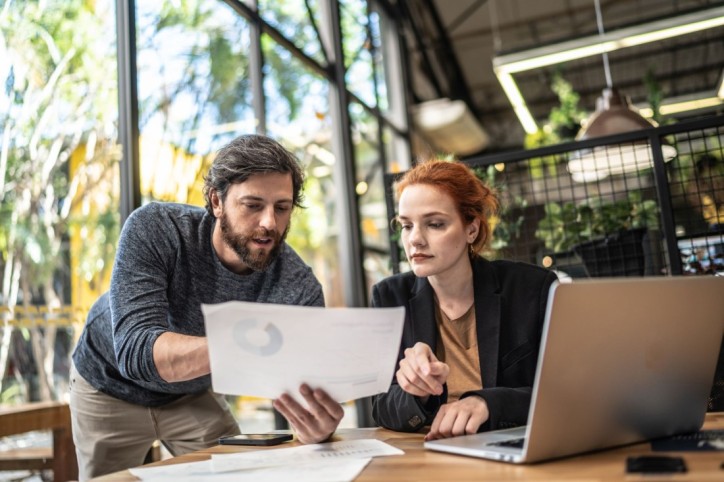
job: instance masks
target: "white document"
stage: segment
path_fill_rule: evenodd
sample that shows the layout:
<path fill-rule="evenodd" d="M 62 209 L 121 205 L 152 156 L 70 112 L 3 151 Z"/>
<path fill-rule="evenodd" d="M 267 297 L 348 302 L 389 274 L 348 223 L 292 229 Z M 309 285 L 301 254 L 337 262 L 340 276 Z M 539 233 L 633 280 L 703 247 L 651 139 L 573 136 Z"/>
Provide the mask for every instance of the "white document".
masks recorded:
<path fill-rule="evenodd" d="M 217 473 L 212 470 L 210 460 L 196 462 L 154 467 L 142 467 L 130 469 L 131 473 L 143 481 L 174 482 L 273 482 L 284 481 L 305 482 L 340 482 L 353 481 L 371 460 L 370 458 L 358 458 L 308 463 L 286 466 L 279 466 L 241 471 Z"/>
<path fill-rule="evenodd" d="M 241 302 L 235 301 L 212 305 L 202 305 L 208 342 L 213 390 L 219 393 L 252 396 L 275 399 L 286 392 L 304 404 L 298 391 L 301 384 L 306 383 L 315 388 L 322 388 L 339 403 L 387 391 L 395 370 L 404 321 L 404 308 L 323 308 Z"/>
<path fill-rule="evenodd" d="M 365 459 L 378 456 L 403 455 L 403 451 L 379 440 L 373 439 L 363 439 L 359 440 L 341 441 L 292 447 L 231 454 L 213 454 L 211 461 L 212 469 L 216 472 L 223 472 L 256 469 L 268 467 L 284 466 L 288 467 L 311 463 L 322 463 L 335 460 L 340 461 L 344 460 Z"/>

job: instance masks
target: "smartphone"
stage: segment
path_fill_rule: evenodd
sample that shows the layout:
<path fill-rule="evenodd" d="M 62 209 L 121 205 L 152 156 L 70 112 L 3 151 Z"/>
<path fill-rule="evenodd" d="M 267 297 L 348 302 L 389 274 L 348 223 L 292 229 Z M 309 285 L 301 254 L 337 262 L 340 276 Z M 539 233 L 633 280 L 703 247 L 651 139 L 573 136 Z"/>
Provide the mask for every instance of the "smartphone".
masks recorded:
<path fill-rule="evenodd" d="M 687 472 L 686 464 L 681 457 L 657 456 L 629 456 L 626 462 L 626 473 L 659 474 L 682 473 Z"/>
<path fill-rule="evenodd" d="M 227 437 L 223 437 L 219 439 L 219 444 L 224 445 L 238 445 L 261 446 L 268 446 L 277 445 L 293 439 L 293 435 L 289 434 L 243 434 Z"/>

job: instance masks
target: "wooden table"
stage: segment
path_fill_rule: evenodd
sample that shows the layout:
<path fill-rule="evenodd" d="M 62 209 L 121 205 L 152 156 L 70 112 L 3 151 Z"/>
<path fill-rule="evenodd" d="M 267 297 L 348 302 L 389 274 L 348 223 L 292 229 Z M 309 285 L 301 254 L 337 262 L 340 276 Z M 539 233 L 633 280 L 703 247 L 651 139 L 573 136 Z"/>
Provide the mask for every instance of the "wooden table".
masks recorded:
<path fill-rule="evenodd" d="M 688 467 L 688 474 L 660 477 L 624 475 L 626 456 L 652 454 L 649 443 L 645 443 L 533 465 L 515 465 L 441 453 L 425 450 L 422 445 L 423 434 L 405 434 L 377 428 L 373 429 L 341 429 L 334 440 L 346 440 L 366 438 L 377 438 L 403 450 L 405 455 L 374 458 L 355 481 L 362 482 L 426 481 L 519 480 L 565 480 L 588 481 L 643 480 L 647 481 L 660 480 L 674 481 L 687 480 L 724 480 L 724 469 L 720 468 L 724 460 L 724 452 L 655 452 L 656 455 L 678 455 L 684 458 Z M 239 452 L 253 449 L 243 447 L 217 446 L 212 448 L 160 462 L 153 465 L 198 461 L 208 459 L 210 454 Z M 724 429 L 724 412 L 708 414 L 704 429 Z M 111 482 L 137 481 L 127 470 L 93 480 Z M 283 446 L 294 446 L 296 442 Z"/>

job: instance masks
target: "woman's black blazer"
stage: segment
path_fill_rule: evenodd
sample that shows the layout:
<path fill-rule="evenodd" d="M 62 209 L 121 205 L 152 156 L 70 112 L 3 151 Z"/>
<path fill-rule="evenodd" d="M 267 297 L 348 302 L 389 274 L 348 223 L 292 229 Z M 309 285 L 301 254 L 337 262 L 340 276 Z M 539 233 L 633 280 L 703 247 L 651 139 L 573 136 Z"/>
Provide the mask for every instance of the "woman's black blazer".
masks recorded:
<path fill-rule="evenodd" d="M 549 290 L 556 277 L 552 271 L 528 264 L 508 261 L 490 261 L 477 256 L 473 262 L 473 276 L 478 345 L 483 389 L 464 393 L 461 398 L 476 395 L 486 400 L 490 414 L 489 420 L 481 426 L 480 431 L 525 425 L 527 418 Z M 405 306 L 406 314 L 397 368 L 406 348 L 412 347 L 416 342 L 425 342 L 435 351 L 437 336 L 433 290 L 427 278 L 417 278 L 412 272 L 388 277 L 372 288 L 372 307 Z M 431 396 L 426 404 L 422 404 L 419 398 L 402 391 L 394 376 L 389 391 L 373 398 L 373 417 L 379 425 L 396 431 L 415 431 L 431 423 L 440 407 L 447 400 L 447 390 L 440 396 Z"/>

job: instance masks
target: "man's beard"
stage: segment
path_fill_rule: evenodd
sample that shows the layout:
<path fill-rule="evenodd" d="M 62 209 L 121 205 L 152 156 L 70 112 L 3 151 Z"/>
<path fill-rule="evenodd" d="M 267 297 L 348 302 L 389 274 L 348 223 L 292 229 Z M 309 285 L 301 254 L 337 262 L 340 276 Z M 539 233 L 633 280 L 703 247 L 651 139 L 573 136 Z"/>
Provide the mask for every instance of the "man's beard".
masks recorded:
<path fill-rule="evenodd" d="M 290 224 L 281 235 L 276 231 L 268 230 L 264 228 L 260 228 L 254 231 L 248 236 L 241 234 L 234 233 L 230 225 L 226 212 L 223 212 L 219 219 L 222 238 L 225 244 L 232 248 L 247 267 L 254 271 L 263 271 L 272 263 L 276 260 L 280 253 L 282 243 L 285 239 L 289 230 Z M 267 237 L 272 239 L 273 246 L 268 252 L 268 255 L 263 249 L 253 250 L 247 247 L 247 244 L 255 238 Z"/>

